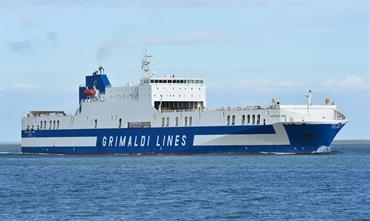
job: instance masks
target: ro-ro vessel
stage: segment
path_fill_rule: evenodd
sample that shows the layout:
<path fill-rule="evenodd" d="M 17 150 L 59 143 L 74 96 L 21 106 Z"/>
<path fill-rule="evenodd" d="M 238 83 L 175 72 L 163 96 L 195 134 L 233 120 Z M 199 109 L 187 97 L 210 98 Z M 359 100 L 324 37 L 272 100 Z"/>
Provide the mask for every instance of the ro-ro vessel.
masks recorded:
<path fill-rule="evenodd" d="M 312 105 L 310 91 L 307 96 L 307 104 L 299 105 L 290 105 L 280 104 L 275 98 L 268 107 L 250 106 L 231 108 L 207 109 L 206 86 L 204 79 L 200 77 L 185 77 L 172 75 L 160 76 L 152 73 L 149 68 L 150 63 L 149 56 L 145 55 L 142 61 L 143 76 L 138 85 L 130 86 L 113 87 L 103 69 L 86 76 L 85 85 L 79 87 L 79 105 L 75 114 L 69 115 L 62 111 L 30 111 L 22 120 L 22 153 L 84 154 L 181 154 L 214 153 L 314 153 L 330 150 L 330 145 L 336 135 L 347 122 L 347 117 L 342 112 L 338 111 L 335 104 L 328 99 L 321 105 Z"/>

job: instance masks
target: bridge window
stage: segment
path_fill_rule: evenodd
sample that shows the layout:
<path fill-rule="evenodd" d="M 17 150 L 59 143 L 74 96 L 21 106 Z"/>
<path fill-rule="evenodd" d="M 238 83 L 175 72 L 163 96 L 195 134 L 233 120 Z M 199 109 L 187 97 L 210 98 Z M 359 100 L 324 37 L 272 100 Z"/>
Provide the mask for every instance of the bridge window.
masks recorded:
<path fill-rule="evenodd" d="M 242 115 L 242 125 L 245 125 L 245 115 Z"/>

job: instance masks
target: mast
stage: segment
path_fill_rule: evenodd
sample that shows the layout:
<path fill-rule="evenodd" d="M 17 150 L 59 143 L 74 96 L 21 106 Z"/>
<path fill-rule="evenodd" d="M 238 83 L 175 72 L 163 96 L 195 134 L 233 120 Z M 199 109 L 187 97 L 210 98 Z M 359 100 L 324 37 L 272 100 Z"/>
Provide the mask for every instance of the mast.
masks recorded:
<path fill-rule="evenodd" d="M 147 77 L 149 75 L 150 69 L 150 63 L 151 63 L 149 59 L 150 58 L 154 56 L 148 55 L 147 54 L 147 49 L 144 49 L 143 51 L 142 62 L 141 69 L 143 77 Z"/>
<path fill-rule="evenodd" d="M 311 108 L 312 102 L 312 92 L 310 89 L 307 95 L 304 96 L 307 98 L 307 110 L 309 114 Z"/>

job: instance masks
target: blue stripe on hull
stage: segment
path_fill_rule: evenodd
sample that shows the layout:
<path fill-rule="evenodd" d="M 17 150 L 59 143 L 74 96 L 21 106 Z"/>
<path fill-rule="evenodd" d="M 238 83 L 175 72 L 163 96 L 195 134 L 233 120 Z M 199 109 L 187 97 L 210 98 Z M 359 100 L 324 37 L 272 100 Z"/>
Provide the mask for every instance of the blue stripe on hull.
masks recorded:
<path fill-rule="evenodd" d="M 211 153 L 259 153 L 263 152 L 274 153 L 311 153 L 316 151 L 323 146 L 329 146 L 336 135 L 343 126 L 342 124 L 315 124 L 311 125 L 299 124 L 285 124 L 284 127 L 288 136 L 290 145 L 248 145 L 248 144 L 237 146 L 193 146 L 194 135 L 244 134 L 248 135 L 253 134 L 275 134 L 274 128 L 270 125 L 246 126 L 194 127 L 154 128 L 126 129 L 90 129 L 68 130 L 52 130 L 22 131 L 22 138 L 38 138 L 43 137 L 47 138 L 58 137 L 85 137 L 92 136 L 97 137 L 96 146 L 54 147 L 22 147 L 22 152 L 27 153 L 79 154 L 176 154 Z M 175 139 L 178 134 L 179 140 L 176 145 L 175 140 L 171 140 L 171 145 L 166 144 L 171 136 Z M 119 138 L 125 136 L 124 145 L 119 145 Z M 140 145 L 141 136 L 145 138 L 144 145 Z M 108 145 L 112 136 L 112 145 Z M 184 141 L 182 136 L 187 137 Z M 129 141 L 129 137 L 133 139 Z"/>
<path fill-rule="evenodd" d="M 25 137 L 75 137 L 97 135 L 102 134 L 106 134 L 110 136 L 118 136 L 124 134 L 132 135 L 151 134 L 167 134 L 172 133 L 175 131 L 180 134 L 186 133 L 190 133 L 200 135 L 204 135 L 233 134 L 273 134 L 275 133 L 274 129 L 272 125 L 255 125 L 253 126 L 218 126 L 196 127 L 171 127 L 149 128 L 126 128 L 92 129 L 72 129 L 64 130 L 66 129 L 50 130 L 32 130 L 34 131 L 24 130 L 22 132 L 22 138 Z"/>

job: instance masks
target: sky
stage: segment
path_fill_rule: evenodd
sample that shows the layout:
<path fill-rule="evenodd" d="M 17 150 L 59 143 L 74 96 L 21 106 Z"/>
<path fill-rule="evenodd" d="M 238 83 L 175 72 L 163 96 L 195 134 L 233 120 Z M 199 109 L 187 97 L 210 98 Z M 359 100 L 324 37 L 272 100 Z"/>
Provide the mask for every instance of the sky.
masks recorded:
<path fill-rule="evenodd" d="M 204 77 L 207 83 L 208 107 L 257 105 L 268 106 L 273 98 L 277 98 L 281 104 L 305 104 L 307 91 L 313 90 L 313 104 L 323 104 L 326 97 L 330 97 L 341 111 L 348 115 L 349 121 L 338 135 L 336 139 L 370 139 L 370 73 L 369 56 L 370 2 L 355 0 L 271 1 L 214 0 L 188 1 L 142 0 L 132 1 L 106 0 L 78 1 L 6 0 L 0 0 L 0 142 L 20 142 L 21 117 L 31 110 L 63 110 L 67 113 L 74 113 L 78 105 L 78 86 L 83 84 L 85 75 L 90 74 L 100 66 L 104 67 L 113 86 L 122 86 L 128 83 L 137 84 L 141 78 L 140 65 L 143 49 L 148 49 L 148 54 L 153 55 L 151 68 L 158 74 L 194 75 Z"/>

